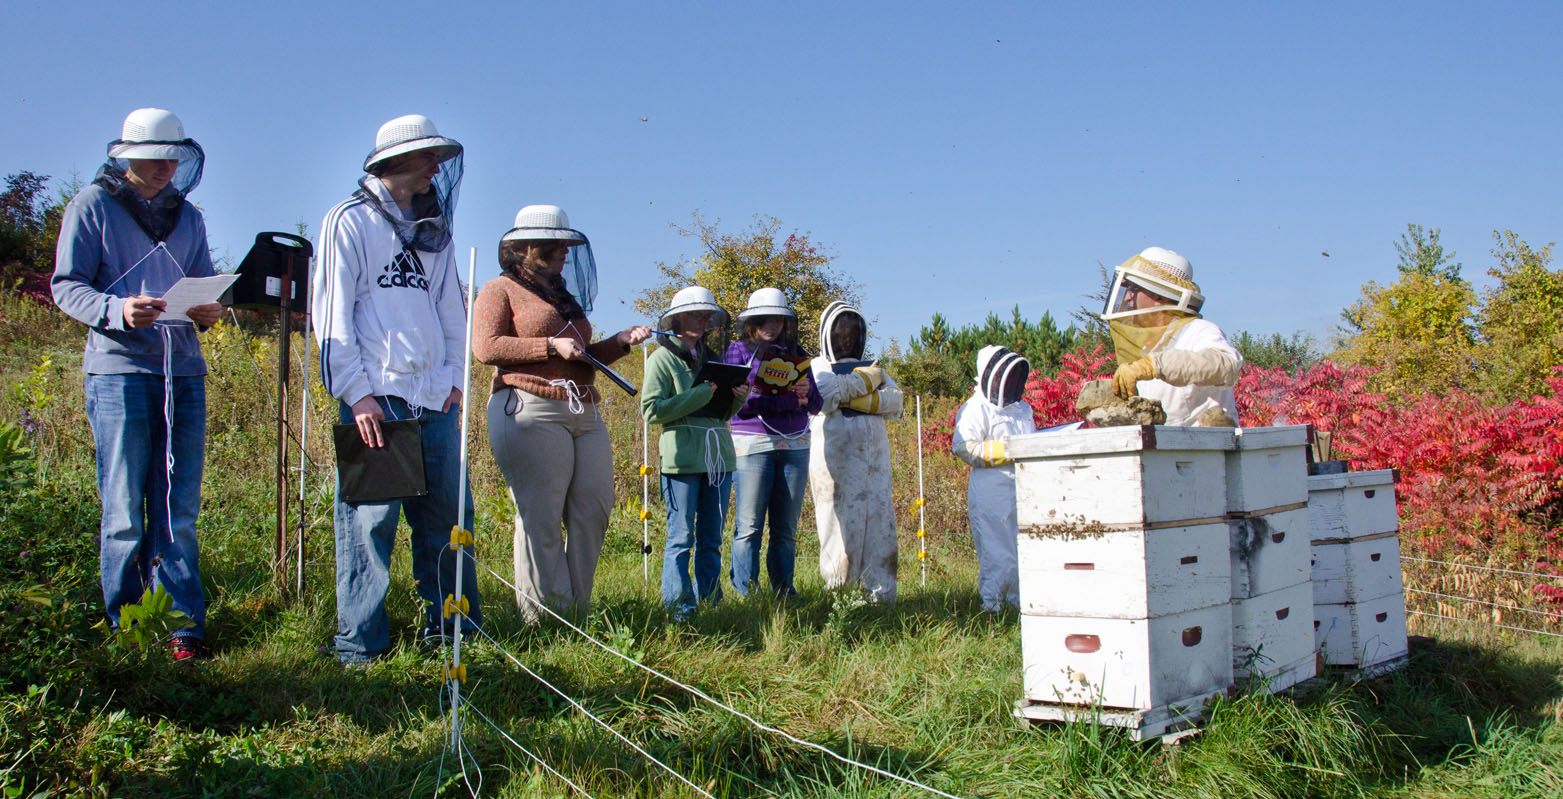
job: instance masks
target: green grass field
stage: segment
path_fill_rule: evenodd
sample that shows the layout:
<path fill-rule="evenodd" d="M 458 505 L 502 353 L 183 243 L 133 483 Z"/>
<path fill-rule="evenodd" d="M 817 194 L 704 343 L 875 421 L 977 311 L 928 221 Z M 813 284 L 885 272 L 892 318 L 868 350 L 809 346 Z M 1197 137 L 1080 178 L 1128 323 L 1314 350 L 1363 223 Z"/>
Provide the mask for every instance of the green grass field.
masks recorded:
<path fill-rule="evenodd" d="M 105 642 L 96 574 L 97 502 L 78 371 L 81 332 L 54 310 L 0 297 L 0 420 L 29 421 L 28 453 L 1 453 L 0 614 L 0 789 L 4 796 L 466 796 L 553 797 L 571 790 L 499 733 L 507 734 L 594 797 L 700 797 L 511 661 L 511 656 L 712 796 L 909 797 L 934 795 L 847 765 L 765 732 L 617 658 L 560 624 L 523 625 L 507 589 L 487 573 L 480 580 L 488 631 L 497 639 L 465 645 L 467 715 L 459 753 L 451 748 L 441 657 L 420 652 L 412 640 L 417 609 L 402 545 L 390 597 L 395 653 L 371 668 L 346 670 L 315 651 L 334 631 L 328 490 L 317 469 L 306 509 L 314 520 L 303 597 L 283 595 L 273 585 L 269 345 L 223 325 L 208 335 L 209 457 L 201 523 L 213 661 L 175 665 L 162 650 L 126 650 Z M 1555 639 L 1512 635 L 1498 628 L 1413 620 L 1413 632 L 1432 637 L 1399 673 L 1365 683 L 1329 676 L 1280 697 L 1249 689 L 1213 704 L 1203 731 L 1174 746 L 1138 743 L 1093 725 L 1021 727 L 1009 712 L 1021 689 L 1017 616 L 980 614 L 971 546 L 964 529 L 964 473 L 948 458 L 930 458 L 930 565 L 927 586 L 919 585 L 913 516 L 902 517 L 901 602 L 889 607 L 864 606 L 849 592 L 824 592 L 817 576 L 810 507 L 800 537 L 798 599 L 728 598 L 685 623 L 671 621 L 656 599 L 659 556 L 643 581 L 638 514 L 640 443 L 630 404 L 617 397 L 603 408 L 619 448 L 620 503 L 586 631 L 620 651 L 798 737 L 957 796 L 1563 797 L 1563 650 Z M 473 431 L 479 560 L 504 576 L 510 572 L 509 510 L 481 430 Z M 895 424 L 899 508 L 911 508 L 915 435 Z M 329 462 L 322 433 L 332 406 L 316 395 L 309 450 L 316 466 Z"/>

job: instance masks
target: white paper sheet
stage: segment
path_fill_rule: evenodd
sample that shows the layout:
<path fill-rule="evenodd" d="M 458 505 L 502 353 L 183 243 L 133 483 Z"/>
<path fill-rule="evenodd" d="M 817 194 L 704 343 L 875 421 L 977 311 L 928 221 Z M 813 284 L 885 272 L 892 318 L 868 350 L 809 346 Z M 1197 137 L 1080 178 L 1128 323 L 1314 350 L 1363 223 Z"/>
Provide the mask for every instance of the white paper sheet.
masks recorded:
<path fill-rule="evenodd" d="M 195 306 L 216 302 L 233 282 L 237 280 L 239 274 L 234 273 L 203 277 L 184 277 L 168 289 L 161 297 L 167 304 L 163 312 L 164 317 L 189 321 L 188 310 Z"/>

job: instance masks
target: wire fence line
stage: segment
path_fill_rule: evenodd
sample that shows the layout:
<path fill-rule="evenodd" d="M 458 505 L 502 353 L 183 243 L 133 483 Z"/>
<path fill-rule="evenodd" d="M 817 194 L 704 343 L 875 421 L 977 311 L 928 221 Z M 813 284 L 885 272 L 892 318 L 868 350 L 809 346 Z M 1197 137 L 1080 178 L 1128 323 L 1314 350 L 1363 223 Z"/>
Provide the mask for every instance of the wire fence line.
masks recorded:
<path fill-rule="evenodd" d="M 1530 589 L 1552 585 L 1544 581 L 1563 580 L 1563 576 L 1527 570 L 1497 567 L 1406 555 L 1401 555 L 1402 563 L 1414 563 L 1445 567 L 1436 574 L 1428 575 L 1436 584 L 1456 575 L 1455 569 L 1460 569 L 1519 578 L 1530 578 Z M 1530 614 L 1535 617 L 1563 620 L 1563 613 L 1496 601 L 1497 597 L 1489 599 L 1452 594 L 1420 588 L 1407 584 L 1403 590 L 1407 594 L 1476 605 L 1496 610 Z M 1408 605 L 1406 611 L 1410 615 L 1481 625 L 1556 638 L 1563 638 L 1563 633 L 1519 625 L 1504 624 L 1489 618 L 1475 618 L 1419 609 Z"/>
<path fill-rule="evenodd" d="M 494 730 L 500 736 L 577 792 L 590 799 L 594 799 L 590 793 L 578 785 L 538 755 L 534 753 L 518 742 L 508 733 L 473 704 L 469 698 L 461 698 L 461 702 L 464 708 L 474 713 Z"/>
<path fill-rule="evenodd" d="M 1452 616 L 1434 613 L 1408 608 L 1407 613 L 1409 614 L 1468 623 L 1479 623 L 1509 630 L 1536 634 L 1558 638 L 1563 638 L 1563 634 L 1529 628 L 1514 626 L 1493 622 Z"/>
<path fill-rule="evenodd" d="M 1469 597 L 1447 594 L 1410 587 L 1406 587 L 1407 592 L 1447 599 L 1469 602 L 1500 609 L 1518 611 L 1552 618 L 1563 619 L 1563 614 L 1505 604 Z"/>
<path fill-rule="evenodd" d="M 465 611 L 455 611 L 465 620 L 474 623 L 474 632 L 484 638 L 508 659 L 524 672 L 552 691 L 600 726 L 671 775 L 708 799 L 715 799 L 714 796 L 666 764 L 592 712 L 574 698 L 530 668 L 472 620 Z"/>
<path fill-rule="evenodd" d="M 1554 575 L 1531 571 L 1509 569 L 1448 561 L 1423 558 L 1412 556 L 1402 555 L 1400 560 L 1405 561 L 1451 566 L 1461 568 L 1514 575 L 1534 577 L 1543 579 L 1563 581 L 1563 575 Z"/>
<path fill-rule="evenodd" d="M 751 716 L 701 691 L 618 651 L 580 628 L 544 604 L 533 601 L 533 604 L 564 625 L 598 647 L 629 664 L 661 679 L 708 703 L 739 717 L 759 730 L 779 736 L 798 745 L 820 752 L 840 762 L 925 791 L 949 799 L 963 799 L 958 796 L 842 755 L 824 746 L 798 737 L 784 730 L 763 723 Z M 486 564 L 468 552 L 472 561 L 515 592 L 516 586 Z M 494 639 L 485 632 L 480 632 L 493 643 Z"/>

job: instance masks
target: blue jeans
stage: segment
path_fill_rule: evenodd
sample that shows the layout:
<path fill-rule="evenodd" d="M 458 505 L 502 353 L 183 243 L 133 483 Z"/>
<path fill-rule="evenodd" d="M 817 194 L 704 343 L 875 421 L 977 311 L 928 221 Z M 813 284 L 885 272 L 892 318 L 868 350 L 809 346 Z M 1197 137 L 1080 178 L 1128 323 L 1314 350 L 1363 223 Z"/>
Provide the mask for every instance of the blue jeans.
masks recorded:
<path fill-rule="evenodd" d="M 700 601 L 718 602 L 721 598 L 720 567 L 725 513 L 731 487 L 731 475 L 722 474 L 714 487 L 705 473 L 684 475 L 663 473 L 661 477 L 661 487 L 667 514 L 667 533 L 662 572 L 662 601 L 680 617 L 686 617 Z M 691 554 L 694 561 L 694 584 L 690 578 Z"/>
<path fill-rule="evenodd" d="M 786 596 L 796 595 L 793 583 L 796 548 L 796 528 L 804 497 L 809 463 L 809 449 L 776 450 L 738 457 L 734 483 L 735 526 L 732 553 L 731 581 L 739 595 L 747 595 L 751 581 L 758 584 L 763 531 L 769 511 L 770 542 L 765 559 L 770 588 L 775 593 Z"/>
<path fill-rule="evenodd" d="M 144 589 L 160 585 L 169 593 L 174 608 L 186 614 L 195 625 L 176 632 L 175 637 L 204 638 L 205 604 L 200 580 L 196 522 L 199 511 L 206 422 L 203 376 L 173 378 L 172 468 L 165 467 L 169 439 L 164 406 L 164 377 L 151 374 L 87 374 L 84 383 L 86 411 L 95 442 L 99 493 L 103 508 L 100 526 L 100 578 L 108 619 L 117 628 L 121 605 L 140 602 Z"/>
<path fill-rule="evenodd" d="M 423 636 L 453 631 L 453 620 L 441 619 L 445 595 L 454 593 L 456 562 L 460 559 L 464 596 L 469 600 L 471 622 L 463 622 L 463 630 L 471 630 L 481 620 L 475 568 L 471 557 L 461 557 L 449 548 L 451 527 L 456 524 L 460 435 L 459 408 L 446 413 L 422 408 L 419 418 L 427 496 L 379 502 L 343 503 L 339 493 L 335 505 L 335 525 L 338 632 L 334 639 L 338 658 L 345 663 L 364 662 L 380 657 L 389 646 L 389 622 L 385 608 L 392 551 L 399 518 L 404 512 L 411 531 L 412 573 L 417 593 L 424 601 Z M 375 397 L 388 419 L 413 419 L 407 404 L 398 397 Z M 464 530 L 472 530 L 473 508 L 470 489 L 466 493 L 461 523 Z M 354 418 L 349 406 L 339 403 L 341 422 L 350 424 Z"/>

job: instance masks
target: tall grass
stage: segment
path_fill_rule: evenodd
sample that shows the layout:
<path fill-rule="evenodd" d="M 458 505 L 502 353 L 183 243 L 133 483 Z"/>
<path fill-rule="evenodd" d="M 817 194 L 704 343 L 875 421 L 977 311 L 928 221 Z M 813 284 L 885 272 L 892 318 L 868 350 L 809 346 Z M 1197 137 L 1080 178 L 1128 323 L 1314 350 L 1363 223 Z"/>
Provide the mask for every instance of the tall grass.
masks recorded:
<path fill-rule="evenodd" d="M 916 581 L 914 437 L 910 422 L 892 423 L 903 600 L 891 607 L 863 606 L 850 591 L 826 592 L 811 566 L 818 547 L 810 535 L 800 537 L 799 598 L 734 597 L 681 623 L 668 618 L 657 597 L 660 558 L 651 556 L 649 582 L 642 577 L 638 414 L 633 400 L 606 386 L 602 412 L 614 439 L 620 507 L 609 533 L 588 632 L 649 665 L 809 741 L 960 796 L 1239 797 L 1558 796 L 1563 772 L 1563 689 L 1557 645 L 1489 630 L 1430 626 L 1439 642 L 1417 648 L 1407 669 L 1369 683 L 1333 676 L 1284 696 L 1238 693 L 1215 702 L 1204 731 L 1173 748 L 1135 743 L 1118 731 L 1087 725 L 1020 727 L 1009 712 L 1020 691 L 1020 648 L 1015 616 L 981 614 L 964 508 L 964 471 L 948 456 L 927 457 L 932 560 L 926 588 Z M 223 324 L 206 335 L 210 420 L 201 532 L 214 661 L 176 665 L 160 652 L 111 649 L 97 630 L 96 496 L 78 373 L 81 330 L 50 309 L 0 297 L 0 389 L 33 379 L 35 391 L 0 391 L 0 420 L 31 419 L 29 470 L 0 504 L 0 650 L 0 786 L 14 795 L 181 796 L 467 796 L 464 779 L 498 797 L 561 796 L 569 790 L 473 713 L 467 714 L 463 757 L 449 751 L 440 658 L 419 653 L 413 641 L 418 602 L 399 546 L 389 602 L 394 631 L 392 655 L 369 669 L 347 671 L 315 651 L 333 632 L 328 428 L 335 406 L 316 389 L 310 407 L 307 591 L 296 598 L 272 584 L 272 343 Z M 502 729 L 595 796 L 682 797 L 698 795 L 601 729 L 509 661 L 512 655 L 704 789 L 717 796 L 904 797 L 926 795 L 764 733 L 611 655 L 558 624 L 525 625 L 499 580 L 480 572 L 488 630 L 499 643 L 468 642 L 463 696 Z M 475 410 L 472 473 L 478 501 L 478 557 L 501 576 L 510 574 L 510 508 Z M 925 417 L 943 417 L 950 405 L 928 400 Z M 652 508 L 652 542 L 659 542 L 660 508 Z M 635 379 L 638 356 L 620 364 Z"/>

